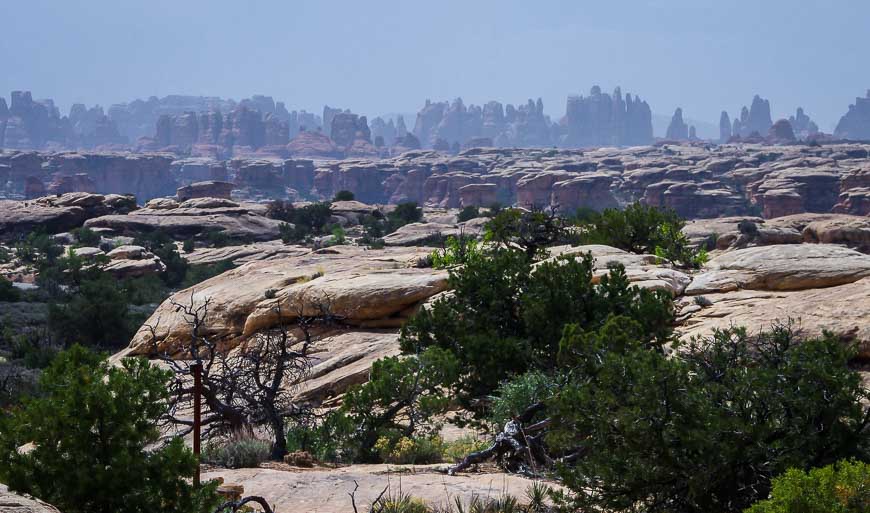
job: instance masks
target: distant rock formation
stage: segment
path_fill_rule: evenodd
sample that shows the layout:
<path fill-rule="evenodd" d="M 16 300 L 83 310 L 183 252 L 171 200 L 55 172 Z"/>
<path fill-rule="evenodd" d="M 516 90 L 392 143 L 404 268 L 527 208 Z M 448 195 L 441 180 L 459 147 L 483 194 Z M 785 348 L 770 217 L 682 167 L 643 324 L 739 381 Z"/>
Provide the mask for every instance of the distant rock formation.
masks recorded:
<path fill-rule="evenodd" d="M 289 154 L 293 156 L 319 158 L 343 158 L 344 154 L 338 146 L 327 136 L 318 130 L 302 130 L 288 143 L 287 148 Z"/>
<path fill-rule="evenodd" d="M 514 106 L 510 104 L 503 106 L 500 102 L 492 101 L 481 107 L 473 105 L 466 106 L 460 97 L 451 103 L 443 102 L 432 103 L 429 99 L 417 116 L 413 133 L 425 148 L 434 148 L 454 148 L 467 146 L 470 141 L 481 137 L 491 139 L 496 146 L 505 147 L 512 146 L 535 147 L 554 145 L 556 127 L 543 111 L 543 103 L 541 99 L 534 101 L 529 99 L 525 105 Z"/>
<path fill-rule="evenodd" d="M 740 117 L 734 119 L 732 129 L 732 137 L 737 137 L 745 139 L 755 136 L 762 137 L 767 134 L 773 124 L 770 112 L 770 104 L 768 100 L 762 99 L 759 95 L 755 95 L 751 104 L 750 109 L 744 106 L 741 111 Z"/>
<path fill-rule="evenodd" d="M 674 113 L 666 133 L 666 139 L 673 141 L 683 141 L 689 139 L 689 129 L 686 123 L 684 122 L 681 108 L 677 108 Z"/>
<path fill-rule="evenodd" d="M 620 146 L 630 146 L 651 144 L 653 140 L 652 119 L 650 107 L 646 102 L 627 94 L 623 101 L 620 87 L 615 89 L 613 96 L 601 92 L 601 87 L 593 86 L 588 97 L 572 96 L 568 98 L 565 117 L 559 122 L 564 132 L 560 140 L 560 145 L 564 147 L 587 147 L 615 145 Z"/>
<path fill-rule="evenodd" d="M 795 115 L 789 117 L 789 121 L 796 137 L 797 138 L 803 140 L 811 138 L 819 133 L 819 129 L 816 123 L 811 120 L 809 116 L 805 114 L 802 107 L 798 107 Z"/>
<path fill-rule="evenodd" d="M 732 134 L 732 126 L 730 118 L 726 111 L 722 111 L 719 124 L 720 132 L 719 142 L 724 144 L 728 142 L 731 138 Z"/>
<path fill-rule="evenodd" d="M 0 148 L 19 149 L 90 149 L 98 147 L 123 146 L 127 143 L 127 139 L 121 136 L 116 127 L 99 106 L 88 108 L 81 104 L 74 104 L 68 116 L 62 116 L 52 100 L 40 100 L 34 101 L 29 91 L 12 91 L 11 96 L 11 103 L 7 105 L 4 98 L 0 98 Z"/>
<path fill-rule="evenodd" d="M 791 124 L 787 119 L 780 119 L 773 124 L 769 130 L 767 138 L 768 142 L 776 144 L 787 143 L 792 143 L 796 141 L 796 137 Z"/>
<path fill-rule="evenodd" d="M 396 142 L 397 136 L 397 130 L 394 120 L 391 118 L 387 121 L 380 117 L 375 117 L 370 124 L 371 135 L 374 141 L 378 140 L 379 137 L 382 142 L 382 146 L 391 146 Z"/>
<path fill-rule="evenodd" d="M 870 90 L 868 90 L 865 98 L 857 98 L 854 104 L 850 105 L 848 111 L 839 121 L 834 132 L 834 136 L 839 139 L 859 140 L 866 141 L 870 140 Z"/>
<path fill-rule="evenodd" d="M 360 139 L 371 144 L 371 132 L 369 128 L 366 116 L 359 116 L 346 111 L 333 115 L 330 122 L 330 137 L 338 146 L 346 148 L 352 146 L 356 140 Z"/>
<path fill-rule="evenodd" d="M 313 129 L 322 126 L 321 117 L 303 110 L 288 112 L 283 102 L 275 102 L 271 96 L 257 95 L 239 102 L 229 99 L 214 97 L 171 95 L 161 98 L 151 97 L 146 100 L 137 99 L 131 102 L 113 105 L 109 108 L 108 116 L 118 127 L 120 133 L 131 141 L 135 141 L 142 137 L 153 137 L 159 117 L 166 115 L 171 118 L 192 112 L 201 117 L 203 114 L 216 113 L 226 114 L 242 106 L 252 111 L 260 112 L 264 117 L 268 115 L 287 124 L 289 137 L 295 136 L 302 127 Z"/>

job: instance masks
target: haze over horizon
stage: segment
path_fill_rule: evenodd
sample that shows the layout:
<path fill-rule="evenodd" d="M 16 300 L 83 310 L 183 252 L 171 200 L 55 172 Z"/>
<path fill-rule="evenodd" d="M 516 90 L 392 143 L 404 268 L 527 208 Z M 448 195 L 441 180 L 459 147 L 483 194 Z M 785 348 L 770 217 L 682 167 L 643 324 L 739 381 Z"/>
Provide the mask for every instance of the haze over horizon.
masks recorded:
<path fill-rule="evenodd" d="M 264 93 L 286 103 L 288 108 L 320 112 L 324 104 L 371 116 L 416 112 L 427 98 L 437 101 L 462 97 L 465 102 L 480 104 L 493 99 L 514 104 L 542 96 L 546 112 L 556 119 L 563 115 L 568 94 L 586 94 L 596 83 L 608 92 L 617 86 L 648 101 L 654 113 L 669 116 L 679 105 L 687 118 L 716 124 L 723 108 L 733 116 L 757 94 L 770 100 L 774 119 L 790 116 L 799 105 L 828 133 L 853 102 L 870 88 L 870 67 L 866 63 L 865 31 L 870 17 L 870 3 L 856 0 L 830 2 L 770 0 L 762 4 L 741 0 L 724 5 L 718 2 L 677 0 L 643 0 L 604 5 L 586 2 L 444 1 L 431 10 L 409 2 L 252 2 L 155 0 L 147 3 L 95 0 L 76 4 L 54 0 L 31 0 L 26 3 L 5 6 L 4 38 L 0 42 L 0 56 L 5 64 L 0 80 L 0 95 L 6 97 L 11 90 L 31 90 L 35 98 L 53 98 L 65 113 L 73 102 L 104 106 L 154 95 L 185 94 L 242 98 Z"/>

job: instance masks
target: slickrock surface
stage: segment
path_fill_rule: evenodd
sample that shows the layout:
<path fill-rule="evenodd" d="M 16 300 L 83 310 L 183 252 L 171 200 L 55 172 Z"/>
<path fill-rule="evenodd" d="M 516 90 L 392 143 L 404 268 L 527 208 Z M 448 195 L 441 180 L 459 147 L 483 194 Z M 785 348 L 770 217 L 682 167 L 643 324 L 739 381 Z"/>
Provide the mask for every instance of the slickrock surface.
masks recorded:
<path fill-rule="evenodd" d="M 52 506 L 39 500 L 22 496 L 9 491 L 5 485 L 0 484 L 0 512 L 7 513 L 59 513 L 59 510 Z"/>
<path fill-rule="evenodd" d="M 162 230 L 168 235 L 180 239 L 207 235 L 211 232 L 221 232 L 229 238 L 239 240 L 273 240 L 279 238 L 281 221 L 268 218 L 263 215 L 264 205 L 242 204 L 220 198 L 199 198 L 191 199 L 179 204 L 173 200 L 164 198 L 149 202 L 145 207 L 131 212 L 125 215 L 107 215 L 86 220 L 85 227 L 107 229 L 117 234 L 126 235 Z"/>
<path fill-rule="evenodd" d="M 859 358 L 865 361 L 870 358 L 870 278 L 865 278 L 854 282 L 838 286 L 789 291 L 749 290 L 733 290 L 716 293 L 705 293 L 703 297 L 711 302 L 712 306 L 698 307 L 689 296 L 680 301 L 685 307 L 693 310 L 679 331 L 686 338 L 710 335 L 714 329 L 723 329 L 732 326 L 744 326 L 752 333 L 769 328 L 776 322 L 784 323 L 792 320 L 807 336 L 820 335 L 824 329 L 842 338 L 845 342 L 858 344 Z"/>

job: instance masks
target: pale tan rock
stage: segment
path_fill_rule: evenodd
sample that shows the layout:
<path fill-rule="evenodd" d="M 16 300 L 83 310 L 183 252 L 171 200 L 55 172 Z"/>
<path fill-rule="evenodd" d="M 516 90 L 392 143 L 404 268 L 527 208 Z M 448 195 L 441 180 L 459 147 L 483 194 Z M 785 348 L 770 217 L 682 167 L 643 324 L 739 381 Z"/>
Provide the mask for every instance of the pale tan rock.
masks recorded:
<path fill-rule="evenodd" d="M 697 277 L 704 283 L 726 283 L 730 277 L 740 288 L 763 290 L 796 290 L 834 286 L 853 282 L 870 275 L 870 256 L 845 247 L 827 244 L 790 244 L 763 246 L 741 249 L 725 253 L 709 261 L 706 266 L 706 270 L 718 272 L 712 277 Z"/>
<path fill-rule="evenodd" d="M 825 288 L 795 291 L 769 291 L 747 290 L 707 294 L 703 296 L 712 304 L 691 314 L 678 331 L 683 338 L 710 335 L 714 329 L 723 329 L 733 326 L 743 326 L 753 333 L 768 328 L 775 322 L 787 322 L 791 320 L 809 336 L 818 336 L 826 329 L 846 341 L 858 343 L 861 358 L 870 358 L 870 278 L 865 278 L 852 283 Z"/>
<path fill-rule="evenodd" d="M 0 484 L 0 512 L 7 513 L 59 513 L 58 509 L 42 501 L 27 496 L 23 496 L 12 492 L 4 485 Z"/>
<path fill-rule="evenodd" d="M 181 256 L 192 265 L 205 265 L 228 261 L 236 265 L 241 265 L 249 262 L 261 260 L 268 260 L 291 257 L 296 257 L 312 253 L 311 249 L 303 246 L 287 245 L 280 241 L 268 241 L 244 245 L 207 248 L 198 248 L 189 253 L 182 252 Z"/>
<path fill-rule="evenodd" d="M 370 505 L 386 486 L 394 496 L 400 492 L 409 494 L 433 505 L 440 506 L 452 505 L 455 498 L 460 498 L 466 505 L 473 495 L 496 498 L 506 493 L 523 500 L 527 489 L 535 482 L 527 478 L 501 473 L 472 473 L 448 476 L 435 470 L 446 465 L 422 466 L 356 465 L 331 469 L 322 468 L 283 470 L 262 468 L 256 469 L 227 469 L 209 471 L 203 475 L 203 480 L 220 476 L 231 482 L 243 485 L 247 494 L 263 496 L 279 512 L 334 513 L 346 513 L 353 510 L 348 494 L 354 490 L 355 482 L 360 485 L 354 497 L 360 511 L 368 511 Z"/>
<path fill-rule="evenodd" d="M 455 236 L 459 235 L 460 231 L 457 227 L 453 226 L 435 223 L 413 223 L 402 226 L 394 232 L 382 238 L 387 246 L 415 246 L 434 242 L 436 243 L 449 236 Z"/>
<path fill-rule="evenodd" d="M 143 258 L 147 253 L 144 247 L 135 245 L 123 245 L 112 250 L 106 255 L 112 260 L 137 260 Z"/>
<path fill-rule="evenodd" d="M 412 263 L 431 252 L 433 248 L 391 248 L 375 251 L 353 246 L 340 246 L 296 256 L 248 263 L 173 295 L 171 299 L 186 304 L 192 301 L 196 306 L 210 300 L 209 314 L 206 320 L 206 334 L 233 346 L 243 337 L 280 321 L 271 308 L 280 304 L 283 320 L 291 320 L 297 315 L 299 306 L 304 303 L 306 313 L 311 313 L 315 302 L 329 301 L 333 314 L 343 316 L 350 325 L 396 315 L 446 288 L 446 271 L 411 268 Z M 170 351 L 189 336 L 189 330 L 181 313 L 167 299 L 145 324 L 154 326 L 161 349 Z M 150 350 L 150 331 L 143 327 L 129 344 L 133 354 L 147 354 Z"/>
<path fill-rule="evenodd" d="M 101 256 L 105 254 L 101 249 L 93 247 L 81 247 L 77 248 L 71 248 L 73 254 L 84 259 L 92 259 L 98 256 Z"/>

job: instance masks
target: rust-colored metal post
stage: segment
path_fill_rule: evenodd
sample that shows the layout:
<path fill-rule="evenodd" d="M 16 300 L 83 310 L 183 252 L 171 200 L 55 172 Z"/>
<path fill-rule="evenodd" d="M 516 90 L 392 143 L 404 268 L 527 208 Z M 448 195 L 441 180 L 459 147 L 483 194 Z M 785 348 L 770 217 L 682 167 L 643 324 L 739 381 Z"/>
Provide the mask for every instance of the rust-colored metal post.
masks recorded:
<path fill-rule="evenodd" d="M 200 484 L 200 464 L 201 442 L 201 381 L 202 363 L 197 363 L 191 366 L 194 381 L 193 414 L 193 450 L 196 460 L 196 466 L 194 476 L 194 484 L 197 488 Z"/>

